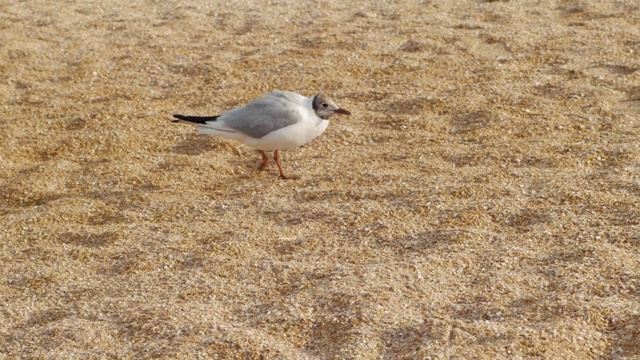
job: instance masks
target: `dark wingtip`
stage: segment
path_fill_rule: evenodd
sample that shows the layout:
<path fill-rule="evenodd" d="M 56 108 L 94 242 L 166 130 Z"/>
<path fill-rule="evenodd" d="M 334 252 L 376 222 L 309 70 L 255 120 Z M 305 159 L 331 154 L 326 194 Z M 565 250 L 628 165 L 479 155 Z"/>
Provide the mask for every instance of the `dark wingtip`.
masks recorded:
<path fill-rule="evenodd" d="M 185 121 L 198 124 L 205 124 L 209 121 L 214 121 L 219 117 L 217 116 L 191 116 L 175 114 L 174 113 L 173 117 L 179 120 L 172 120 L 174 121 L 172 122 Z"/>
<path fill-rule="evenodd" d="M 219 117 L 217 116 L 196 116 L 184 115 L 174 114 L 173 117 L 179 120 L 184 121 L 191 122 L 195 124 L 206 124 L 208 120 L 209 121 L 215 121 Z M 177 120 L 173 120 L 173 122 L 178 122 Z"/>

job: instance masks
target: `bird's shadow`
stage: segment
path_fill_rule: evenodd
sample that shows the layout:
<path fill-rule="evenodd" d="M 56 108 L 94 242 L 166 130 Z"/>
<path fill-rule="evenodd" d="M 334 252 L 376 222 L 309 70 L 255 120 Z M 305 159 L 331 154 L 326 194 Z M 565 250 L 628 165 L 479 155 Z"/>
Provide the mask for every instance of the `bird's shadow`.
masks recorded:
<path fill-rule="evenodd" d="M 234 147 L 232 143 L 224 142 L 218 142 L 210 137 L 196 135 L 183 140 L 169 149 L 171 153 L 194 156 L 203 154 L 215 150 L 225 149 L 234 153 L 238 156 L 245 158 L 242 162 L 248 171 L 241 177 L 248 178 L 255 177 L 257 173 L 263 176 L 275 171 L 277 175 L 277 170 L 275 162 L 271 153 L 269 155 L 270 162 L 266 169 L 259 170 L 255 167 L 260 157 L 254 154 L 255 150 L 249 149 L 242 147 Z"/>
<path fill-rule="evenodd" d="M 220 146 L 211 139 L 204 136 L 197 136 L 186 139 L 175 145 L 170 149 L 171 152 L 179 154 L 192 155 L 199 155 L 210 151 L 218 148 Z"/>

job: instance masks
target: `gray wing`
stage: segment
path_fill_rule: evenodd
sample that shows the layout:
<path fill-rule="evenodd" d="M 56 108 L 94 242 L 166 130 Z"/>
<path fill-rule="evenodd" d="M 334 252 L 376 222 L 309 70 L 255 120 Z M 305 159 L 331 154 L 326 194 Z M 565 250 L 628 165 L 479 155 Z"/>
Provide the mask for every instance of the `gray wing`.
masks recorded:
<path fill-rule="evenodd" d="M 252 101 L 243 107 L 234 109 L 220 116 L 220 120 L 224 121 L 224 124 L 230 128 L 254 138 L 261 138 L 272 132 L 294 124 L 300 121 L 303 114 L 303 108 L 295 103 L 285 92 L 275 91 Z"/>

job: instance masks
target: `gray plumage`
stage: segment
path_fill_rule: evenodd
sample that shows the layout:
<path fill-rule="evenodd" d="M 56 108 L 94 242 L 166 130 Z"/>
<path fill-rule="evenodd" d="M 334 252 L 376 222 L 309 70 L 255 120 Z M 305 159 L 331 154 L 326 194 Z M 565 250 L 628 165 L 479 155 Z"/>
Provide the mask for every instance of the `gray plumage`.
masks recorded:
<path fill-rule="evenodd" d="M 326 95 L 320 94 L 310 98 L 305 97 L 297 93 L 275 90 L 245 105 L 226 112 L 218 116 L 206 116 L 174 115 L 174 122 L 187 122 L 196 124 L 198 133 L 216 135 L 227 139 L 239 141 L 248 146 L 256 149 L 262 155 L 262 159 L 258 166 L 259 171 L 265 168 L 270 164 L 265 151 L 274 151 L 274 159 L 283 179 L 292 179 L 298 177 L 285 175 L 280 162 L 279 150 L 295 148 L 310 142 L 324 132 L 329 123 L 328 119 L 335 114 L 351 115 L 349 111 L 339 107 Z"/>
<path fill-rule="evenodd" d="M 261 138 L 272 132 L 294 124 L 301 120 L 301 110 L 300 106 L 296 105 L 295 93 L 287 93 L 279 91 L 274 91 L 250 102 L 243 107 L 236 108 L 227 112 L 220 116 L 219 120 L 224 120 L 233 119 L 233 121 L 227 121 L 226 125 L 230 128 L 254 138 Z M 216 124 L 212 124 L 214 128 Z"/>

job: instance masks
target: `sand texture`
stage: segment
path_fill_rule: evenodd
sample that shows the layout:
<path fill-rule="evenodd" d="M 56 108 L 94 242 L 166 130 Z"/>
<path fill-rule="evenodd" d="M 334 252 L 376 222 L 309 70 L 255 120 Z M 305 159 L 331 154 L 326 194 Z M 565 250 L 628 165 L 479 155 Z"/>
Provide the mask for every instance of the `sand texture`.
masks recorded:
<path fill-rule="evenodd" d="M 361 1 L 94 1 L 0 1 L 0 298 L 0 358 L 30 358 L 433 359 L 640 359 L 640 3 L 634 0 L 444 1 L 392 1 L 380 4 Z M 310 96 L 323 91 L 354 115 L 333 118 L 325 134 L 303 147 L 282 152 L 285 171 L 302 176 L 296 181 L 280 180 L 275 166 L 256 173 L 257 154 L 251 148 L 217 138 L 197 135 L 193 126 L 170 123 L 171 114 L 216 115 L 274 89 L 294 91 Z"/>

